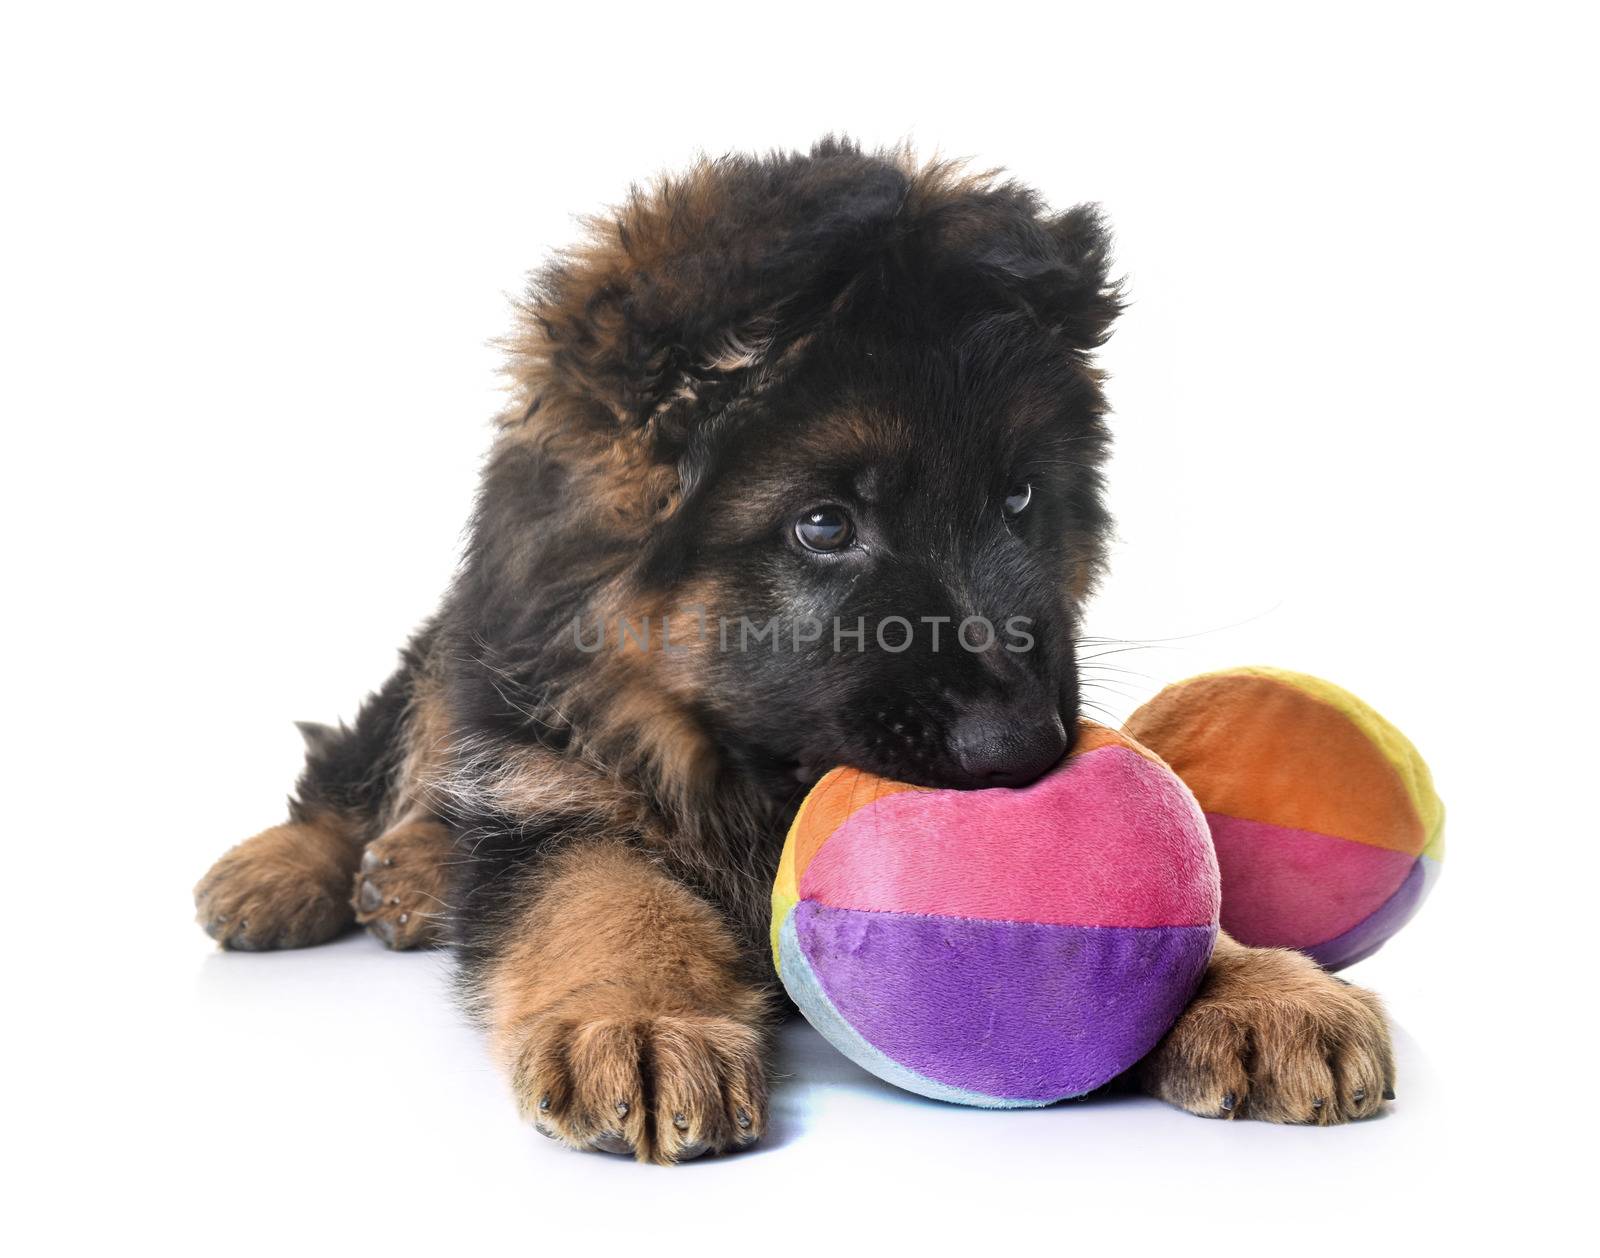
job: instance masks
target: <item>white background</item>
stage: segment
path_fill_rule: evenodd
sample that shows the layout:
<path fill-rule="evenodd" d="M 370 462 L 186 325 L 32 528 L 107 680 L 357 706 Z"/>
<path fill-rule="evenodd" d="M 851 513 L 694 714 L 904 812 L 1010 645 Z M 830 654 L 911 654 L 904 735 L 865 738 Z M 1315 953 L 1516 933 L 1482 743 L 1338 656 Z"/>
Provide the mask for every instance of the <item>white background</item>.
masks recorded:
<path fill-rule="evenodd" d="M 1593 1180 L 1594 620 L 1595 333 L 1594 41 L 1576 6 L 867 6 L 583 8 L 58 7 L 9 10 L 0 44 L 6 564 L 7 972 L 5 1226 L 36 1252 L 96 1247 L 207 1255 L 349 1251 L 785 1251 L 1338 1252 L 1571 1236 Z M 1010 1115 L 963 1111 L 893 1093 L 796 1026 L 787 1033 L 773 1137 L 753 1155 L 667 1170 L 563 1151 L 524 1128 L 447 991 L 443 957 L 389 955 L 364 937 L 293 955 L 219 955 L 190 920 L 189 887 L 225 847 L 278 818 L 300 754 L 291 719 L 348 716 L 448 579 L 497 397 L 493 348 L 523 273 L 633 179 L 707 151 L 806 145 L 828 129 L 1007 166 L 1059 204 L 1099 199 L 1115 224 L 1133 303 L 1106 355 L 1120 443 L 1111 476 L 1121 541 L 1090 631 L 1150 645 L 1115 657 L 1098 699 L 1119 717 L 1164 682 L 1212 666 L 1261 661 L 1321 673 L 1368 697 L 1428 755 L 1451 813 L 1446 875 L 1417 922 L 1353 975 L 1388 997 L 1400 1048 L 1399 1099 L 1385 1118 L 1334 1131 L 1201 1121 L 1142 1098 Z"/>

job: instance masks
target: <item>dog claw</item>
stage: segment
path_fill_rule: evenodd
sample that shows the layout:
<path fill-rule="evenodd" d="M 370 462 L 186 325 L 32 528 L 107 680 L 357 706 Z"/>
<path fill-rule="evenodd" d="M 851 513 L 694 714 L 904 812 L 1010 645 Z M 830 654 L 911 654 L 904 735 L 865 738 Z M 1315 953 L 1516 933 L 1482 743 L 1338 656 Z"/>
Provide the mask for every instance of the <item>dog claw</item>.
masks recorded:
<path fill-rule="evenodd" d="M 680 1131 L 685 1131 L 689 1128 L 689 1123 L 686 1117 L 683 1113 L 675 1113 L 673 1117 L 673 1123 L 676 1129 Z"/>
<path fill-rule="evenodd" d="M 1237 1104 L 1237 1097 L 1234 1092 L 1230 1091 L 1225 1093 L 1221 1100 L 1221 1108 L 1224 1113 L 1231 1113 Z"/>
<path fill-rule="evenodd" d="M 736 1124 L 743 1130 L 747 1130 L 752 1126 L 752 1121 L 748 1112 L 745 1109 L 741 1108 L 736 1111 Z"/>
<path fill-rule="evenodd" d="M 361 862 L 361 868 L 368 871 L 378 868 L 383 862 L 378 853 L 370 847 L 365 850 Z"/>
<path fill-rule="evenodd" d="M 270 941 L 254 939 L 248 934 L 249 920 L 241 918 L 237 924 L 237 929 L 231 933 L 219 936 L 219 940 L 224 948 L 235 951 L 252 952 L 267 950 L 271 946 Z"/>
<path fill-rule="evenodd" d="M 1352 1101 L 1359 1104 L 1365 1101 L 1367 1094 L 1365 1088 L 1356 1088 L 1352 1094 Z"/>
<path fill-rule="evenodd" d="M 1391 1088 L 1385 1088 L 1382 1094 L 1382 1099 L 1386 1101 L 1392 1101 L 1396 1099 L 1395 1091 Z"/>
<path fill-rule="evenodd" d="M 631 1108 L 629 1103 L 625 1100 L 620 1100 L 615 1107 L 619 1118 L 626 1118 L 629 1113 Z"/>
<path fill-rule="evenodd" d="M 382 902 L 382 894 L 376 884 L 370 881 L 364 881 L 358 896 L 358 906 L 361 911 L 370 913 L 379 908 Z"/>

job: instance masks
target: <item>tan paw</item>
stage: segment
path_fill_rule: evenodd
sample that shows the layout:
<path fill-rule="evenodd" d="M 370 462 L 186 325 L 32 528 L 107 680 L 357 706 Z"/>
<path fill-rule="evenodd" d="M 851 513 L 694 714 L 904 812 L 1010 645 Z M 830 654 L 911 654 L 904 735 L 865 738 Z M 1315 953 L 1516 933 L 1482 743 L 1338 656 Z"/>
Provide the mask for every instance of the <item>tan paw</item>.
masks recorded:
<path fill-rule="evenodd" d="M 328 941 L 350 925 L 353 916 L 345 895 L 358 851 L 343 834 L 315 824 L 289 823 L 271 828 L 242 843 L 219 859 L 194 890 L 197 919 L 209 935 L 227 949 L 251 951 L 300 947 Z"/>
<path fill-rule="evenodd" d="M 618 1015 L 581 1020 L 555 1014 L 537 1018 L 529 1025 L 511 1074 L 520 1108 L 539 1130 L 578 1149 L 631 1154 L 641 1161 L 669 1164 L 747 1147 L 760 1138 L 766 1122 L 766 1083 L 763 1062 L 764 1037 L 760 1029 L 732 1017 L 688 1014 L 633 1017 Z"/>
<path fill-rule="evenodd" d="M 368 844 L 355 877 L 350 902 L 356 921 L 387 946 L 394 949 L 411 949 L 444 941 L 443 923 L 449 910 L 447 868 L 452 855 L 452 842 L 447 827 L 432 821 L 404 823 L 389 830 Z"/>
<path fill-rule="evenodd" d="M 1149 1092 L 1199 1115 L 1224 1118 L 1249 1117 L 1278 1122 L 1329 1125 L 1372 1116 L 1393 1093 L 1395 1070 L 1389 1034 L 1380 1002 L 1373 994 L 1338 980 L 1298 953 L 1233 947 L 1216 957 L 1199 994 L 1154 1052 L 1138 1068 L 1141 1083 Z"/>

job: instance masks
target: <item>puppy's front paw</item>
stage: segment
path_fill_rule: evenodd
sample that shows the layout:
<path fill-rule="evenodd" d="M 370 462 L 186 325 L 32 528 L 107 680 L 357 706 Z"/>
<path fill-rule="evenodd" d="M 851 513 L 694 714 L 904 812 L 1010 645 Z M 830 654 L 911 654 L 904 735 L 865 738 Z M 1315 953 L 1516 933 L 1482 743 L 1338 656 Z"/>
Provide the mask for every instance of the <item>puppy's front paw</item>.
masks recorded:
<path fill-rule="evenodd" d="M 1394 1062 L 1388 1029 L 1377 997 L 1332 977 L 1299 953 L 1230 946 L 1215 957 L 1200 992 L 1163 1041 L 1137 1069 L 1145 1090 L 1198 1115 L 1225 1118 L 1250 1117 L 1279 1122 L 1329 1125 L 1370 1116 L 1394 1093 Z"/>
<path fill-rule="evenodd" d="M 579 1149 L 631 1154 L 640 1160 L 668 1164 L 748 1146 L 761 1137 L 766 1119 L 766 1082 L 763 1062 L 764 1036 L 759 1027 L 731 1016 L 687 1013 L 633 1015 L 615 1012 L 589 1016 L 558 1012 L 534 1018 L 527 1027 L 511 1075 L 520 1107 L 540 1131 Z"/>

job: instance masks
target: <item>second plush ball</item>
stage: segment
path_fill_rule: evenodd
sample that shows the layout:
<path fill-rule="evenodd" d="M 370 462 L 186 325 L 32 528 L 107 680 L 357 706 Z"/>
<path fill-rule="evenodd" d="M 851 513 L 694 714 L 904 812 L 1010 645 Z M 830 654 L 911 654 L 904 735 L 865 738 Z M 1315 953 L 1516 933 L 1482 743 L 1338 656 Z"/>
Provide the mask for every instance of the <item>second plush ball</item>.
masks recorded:
<path fill-rule="evenodd" d="M 1370 706 L 1340 686 L 1310 675 L 1268 667 L 1244 667 L 1203 675 L 1168 687 L 1129 717 L 1124 730 L 1166 760 L 1194 792 L 1203 808 L 1214 839 L 1222 878 L 1221 926 L 1245 945 L 1299 949 L 1332 970 L 1348 966 L 1377 950 L 1417 911 L 1441 871 L 1444 812 L 1428 767 L 1410 740 Z"/>

